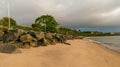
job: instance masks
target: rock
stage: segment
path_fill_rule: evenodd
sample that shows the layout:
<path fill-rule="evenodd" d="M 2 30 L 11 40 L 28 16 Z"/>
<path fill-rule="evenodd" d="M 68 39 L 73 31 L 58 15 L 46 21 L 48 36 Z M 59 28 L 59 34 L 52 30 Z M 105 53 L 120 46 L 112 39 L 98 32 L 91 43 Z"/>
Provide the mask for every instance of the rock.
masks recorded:
<path fill-rule="evenodd" d="M 29 34 L 25 34 L 20 37 L 20 41 L 23 43 L 23 47 L 22 48 L 37 47 L 38 45 L 37 44 L 37 40 L 34 38 Z"/>
<path fill-rule="evenodd" d="M 50 42 L 46 39 L 44 37 L 43 41 L 46 46 L 50 44 Z"/>
<path fill-rule="evenodd" d="M 55 39 L 55 42 L 60 43 L 61 41 L 61 40 L 60 36 L 57 34 L 53 36 L 53 39 Z"/>
<path fill-rule="evenodd" d="M 77 36 L 76 39 L 81 39 L 85 38 L 85 36 Z"/>
<path fill-rule="evenodd" d="M 72 45 L 69 43 L 63 43 L 66 45 Z"/>
<path fill-rule="evenodd" d="M 23 30 L 19 29 L 15 30 L 10 30 L 10 31 L 5 33 L 3 36 L 3 43 L 7 43 L 13 41 L 19 40 L 19 36 L 23 34 L 25 32 Z"/>
<path fill-rule="evenodd" d="M 5 27 L 3 28 L 2 29 L 2 30 L 5 34 L 9 32 L 9 29 Z"/>
<path fill-rule="evenodd" d="M 14 32 L 11 32 L 10 30 L 10 32 L 3 35 L 3 43 L 8 43 L 10 41 L 16 41 L 17 40 L 19 36 L 16 36 L 18 35 Z"/>
<path fill-rule="evenodd" d="M 0 31 L 0 36 L 1 38 L 4 34 L 4 33 L 1 29 Z"/>
<path fill-rule="evenodd" d="M 0 31 L 0 41 L 3 41 L 3 37 L 4 33 L 1 29 Z"/>
<path fill-rule="evenodd" d="M 64 35 L 61 36 L 62 40 L 62 43 L 65 43 L 67 40 L 66 36 Z"/>
<path fill-rule="evenodd" d="M 44 38 L 40 39 L 42 40 L 38 40 L 37 44 L 40 46 L 46 46 L 50 43 Z"/>
<path fill-rule="evenodd" d="M 25 42 L 25 44 L 24 42 L 22 48 L 30 48 L 30 43 L 29 42 Z"/>
<path fill-rule="evenodd" d="M 67 40 L 71 40 L 75 38 L 71 35 L 67 35 L 69 36 L 66 36 Z"/>
<path fill-rule="evenodd" d="M 37 47 L 38 46 L 36 41 L 32 41 L 31 43 L 30 41 L 30 46 L 33 47 Z"/>
<path fill-rule="evenodd" d="M 0 42 L 3 41 L 3 37 L 0 37 Z"/>
<path fill-rule="evenodd" d="M 11 44 L 5 43 L 7 44 L 0 45 L 0 52 L 3 53 L 21 53 L 21 52 L 15 44 Z"/>
<path fill-rule="evenodd" d="M 19 49 L 20 48 L 21 48 L 25 45 L 21 42 L 15 42 L 15 43 Z"/>
<path fill-rule="evenodd" d="M 54 37 L 54 40 L 55 38 L 56 42 L 61 43 L 65 43 L 67 39 L 66 38 L 64 35 L 60 34 L 56 34 Z"/>
<path fill-rule="evenodd" d="M 45 36 L 45 38 L 52 39 L 54 35 L 53 33 L 46 33 Z"/>
<path fill-rule="evenodd" d="M 42 40 L 40 39 L 45 38 L 45 36 L 44 32 L 35 32 L 35 36 L 37 40 Z"/>
<path fill-rule="evenodd" d="M 15 32 L 17 36 L 21 36 L 24 32 L 25 34 L 25 31 L 21 29 L 17 29 L 13 31 Z"/>
<path fill-rule="evenodd" d="M 27 42 L 31 42 L 33 39 L 31 35 L 29 34 L 25 34 L 20 36 L 20 41 L 24 43 Z"/>
<path fill-rule="evenodd" d="M 35 31 L 31 31 L 33 30 L 26 32 L 29 34 L 34 38 L 36 38 Z"/>
<path fill-rule="evenodd" d="M 50 45 L 55 45 L 56 44 L 54 36 L 56 35 L 52 33 L 46 33 L 45 36 L 46 41 L 47 40 Z"/>

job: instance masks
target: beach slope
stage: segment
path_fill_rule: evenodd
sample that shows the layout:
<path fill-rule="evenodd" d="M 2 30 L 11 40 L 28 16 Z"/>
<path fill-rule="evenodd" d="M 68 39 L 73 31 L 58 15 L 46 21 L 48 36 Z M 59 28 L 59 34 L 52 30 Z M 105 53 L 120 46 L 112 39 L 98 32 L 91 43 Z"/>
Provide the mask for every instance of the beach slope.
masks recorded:
<path fill-rule="evenodd" d="M 58 44 L 54 46 L 52 45 L 50 45 L 46 47 L 40 47 L 28 49 L 22 49 L 22 53 L 16 54 L 6 54 L 0 53 L 0 67 L 120 67 L 120 55 L 117 54 L 105 48 L 104 47 L 91 42 L 83 40 L 70 40 L 68 41 L 71 45 Z"/>

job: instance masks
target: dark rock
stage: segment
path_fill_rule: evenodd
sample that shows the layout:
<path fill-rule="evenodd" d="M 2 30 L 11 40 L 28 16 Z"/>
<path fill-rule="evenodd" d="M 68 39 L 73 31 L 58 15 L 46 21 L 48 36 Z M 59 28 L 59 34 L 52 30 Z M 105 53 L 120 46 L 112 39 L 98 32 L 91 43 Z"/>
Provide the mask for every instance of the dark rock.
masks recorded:
<path fill-rule="evenodd" d="M 16 45 L 7 43 L 7 44 L 0 45 L 0 52 L 3 53 L 20 53 L 21 52 Z"/>
<path fill-rule="evenodd" d="M 5 34 L 9 32 L 9 29 L 4 27 L 3 29 L 2 27 L 2 30 Z"/>
<path fill-rule="evenodd" d="M 68 45 L 72 45 L 69 43 L 64 43 L 64 44 Z"/>
<path fill-rule="evenodd" d="M 21 48 L 25 45 L 21 42 L 15 42 L 15 43 L 19 49 L 20 48 Z"/>
<path fill-rule="evenodd" d="M 40 46 L 47 46 L 49 44 L 47 40 L 44 38 L 40 39 L 42 40 L 38 40 L 37 44 Z"/>
<path fill-rule="evenodd" d="M 32 36 L 32 37 L 36 38 L 35 31 L 31 31 L 33 30 L 26 32 Z"/>
<path fill-rule="evenodd" d="M 15 30 L 11 30 L 5 33 L 0 39 L 3 39 L 3 43 L 7 43 L 11 41 L 15 41 L 18 40 L 20 35 L 22 35 L 23 31 L 19 29 Z"/>
<path fill-rule="evenodd" d="M 4 33 L 1 29 L 0 31 L 0 41 L 3 41 L 3 37 Z"/>
<path fill-rule="evenodd" d="M 3 39 L 3 43 L 8 43 L 10 41 L 16 41 L 17 40 L 19 36 L 16 36 L 18 35 L 14 32 L 10 32 L 6 34 L 4 34 Z"/>

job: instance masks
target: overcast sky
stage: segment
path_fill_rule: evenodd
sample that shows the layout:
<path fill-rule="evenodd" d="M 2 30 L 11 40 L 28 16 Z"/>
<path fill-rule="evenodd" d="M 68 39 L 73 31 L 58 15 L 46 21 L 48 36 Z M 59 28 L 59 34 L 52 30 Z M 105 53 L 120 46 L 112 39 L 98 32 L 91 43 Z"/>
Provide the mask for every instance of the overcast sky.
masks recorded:
<path fill-rule="evenodd" d="M 11 17 L 15 19 L 18 23 L 18 24 L 27 25 L 31 25 L 37 17 L 44 14 L 48 14 L 53 15 L 56 19 L 61 25 L 65 25 L 73 27 L 92 27 L 99 26 L 97 27 L 104 26 L 120 26 L 120 0 L 9 0 L 10 2 L 10 13 Z M 0 0 L 0 18 L 7 16 L 7 4 L 8 0 Z"/>

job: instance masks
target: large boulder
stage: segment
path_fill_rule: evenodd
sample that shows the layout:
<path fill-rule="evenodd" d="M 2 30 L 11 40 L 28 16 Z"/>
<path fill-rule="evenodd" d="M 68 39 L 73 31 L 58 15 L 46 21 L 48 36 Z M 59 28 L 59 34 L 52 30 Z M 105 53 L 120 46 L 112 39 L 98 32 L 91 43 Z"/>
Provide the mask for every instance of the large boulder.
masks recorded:
<path fill-rule="evenodd" d="M 21 29 L 17 29 L 12 31 L 15 32 L 17 36 L 21 36 L 24 32 L 25 34 L 25 31 Z"/>
<path fill-rule="evenodd" d="M 19 36 L 14 32 L 10 31 L 9 32 L 3 35 L 3 43 L 7 43 L 11 41 L 15 41 L 18 40 Z"/>
<path fill-rule="evenodd" d="M 22 48 L 37 47 L 38 45 L 37 44 L 37 40 L 34 38 L 29 34 L 25 34 L 21 36 L 20 35 L 20 40 L 23 44 Z"/>
<path fill-rule="evenodd" d="M 3 40 L 3 43 L 7 43 L 13 41 L 15 41 L 19 39 L 19 35 L 20 36 L 25 32 L 23 30 L 19 29 L 15 30 L 10 30 L 6 32 L 5 33 L 2 37 L 3 38 L 0 38 L 1 39 Z"/>
<path fill-rule="evenodd" d="M 45 38 L 45 33 L 43 32 L 35 32 L 35 36 L 37 40 L 41 40 L 41 39 Z"/>
<path fill-rule="evenodd" d="M 25 34 L 20 36 L 20 41 L 24 43 L 26 42 L 30 42 L 34 39 L 33 38 L 30 34 Z"/>
<path fill-rule="evenodd" d="M 21 52 L 18 47 L 14 44 L 7 43 L 5 44 L 0 45 L 0 52 L 3 53 L 21 53 Z"/>

